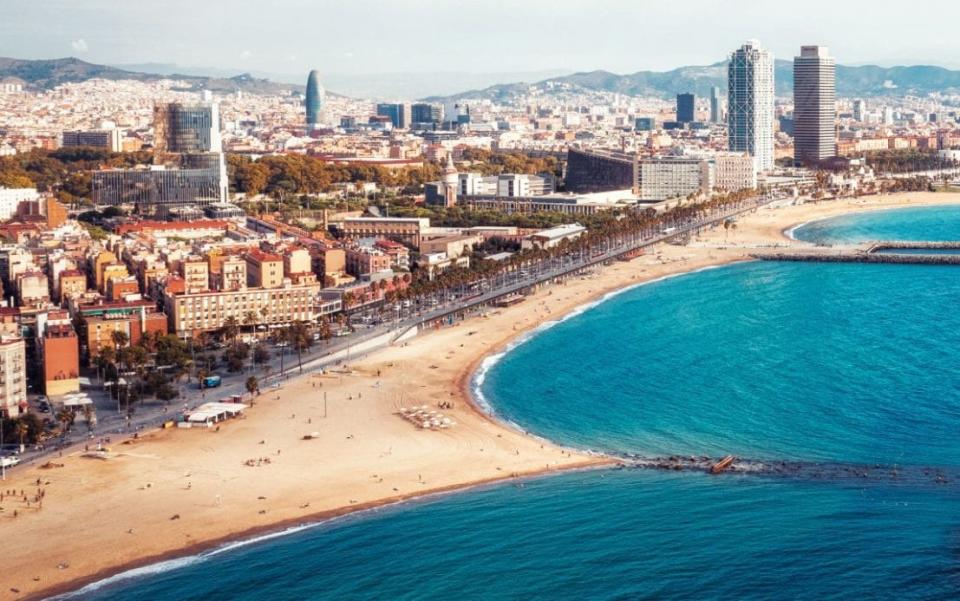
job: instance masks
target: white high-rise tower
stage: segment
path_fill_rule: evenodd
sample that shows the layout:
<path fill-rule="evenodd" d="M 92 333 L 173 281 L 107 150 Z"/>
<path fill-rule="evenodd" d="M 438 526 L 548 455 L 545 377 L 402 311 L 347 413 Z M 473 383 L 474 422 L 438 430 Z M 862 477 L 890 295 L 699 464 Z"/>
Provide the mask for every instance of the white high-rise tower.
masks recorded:
<path fill-rule="evenodd" d="M 731 151 L 748 152 L 753 156 L 758 171 L 769 170 L 774 167 L 774 58 L 772 53 L 761 48 L 758 41 L 750 40 L 731 54 L 728 66 L 728 97 L 727 102 L 728 146 Z"/>

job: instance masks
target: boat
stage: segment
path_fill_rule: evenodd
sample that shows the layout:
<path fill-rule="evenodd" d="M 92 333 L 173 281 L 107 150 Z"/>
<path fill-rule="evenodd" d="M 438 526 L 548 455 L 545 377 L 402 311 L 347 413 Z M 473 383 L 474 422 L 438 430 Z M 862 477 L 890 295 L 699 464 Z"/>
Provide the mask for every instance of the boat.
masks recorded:
<path fill-rule="evenodd" d="M 733 455 L 727 455 L 719 461 L 712 465 L 710 469 L 710 474 L 718 474 L 728 469 L 732 464 L 735 459 Z"/>

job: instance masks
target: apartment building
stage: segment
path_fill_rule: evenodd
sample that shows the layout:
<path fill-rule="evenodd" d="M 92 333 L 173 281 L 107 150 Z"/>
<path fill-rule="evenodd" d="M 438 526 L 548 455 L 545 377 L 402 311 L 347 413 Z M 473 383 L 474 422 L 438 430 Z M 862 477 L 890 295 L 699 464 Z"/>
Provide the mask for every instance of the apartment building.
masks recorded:
<path fill-rule="evenodd" d="M 164 312 L 168 315 L 170 331 L 182 337 L 202 332 L 212 332 L 221 328 L 227 318 L 234 317 L 238 323 L 243 323 L 247 314 L 253 312 L 261 323 L 272 325 L 281 325 L 299 321 L 314 320 L 320 286 L 315 285 L 286 286 L 274 288 L 250 288 L 243 290 L 199 293 L 195 294 L 164 294 Z"/>
<path fill-rule="evenodd" d="M 19 337 L 4 336 L 0 336 L 0 412 L 6 417 L 17 417 L 27 409 L 26 385 L 25 345 L 24 340 Z"/>
<path fill-rule="evenodd" d="M 283 258 L 277 254 L 265 252 L 258 249 L 253 249 L 244 255 L 247 267 L 247 283 L 249 287 L 271 289 L 283 286 L 284 268 Z"/>
<path fill-rule="evenodd" d="M 714 168 L 714 187 L 719 190 L 732 192 L 744 189 L 757 188 L 757 172 L 755 162 L 749 154 L 743 153 L 719 153 L 713 158 Z"/>
<path fill-rule="evenodd" d="M 78 338 L 72 326 L 68 324 L 59 324 L 48 327 L 42 340 L 44 390 L 48 396 L 57 396 L 79 391 L 79 347 Z"/>

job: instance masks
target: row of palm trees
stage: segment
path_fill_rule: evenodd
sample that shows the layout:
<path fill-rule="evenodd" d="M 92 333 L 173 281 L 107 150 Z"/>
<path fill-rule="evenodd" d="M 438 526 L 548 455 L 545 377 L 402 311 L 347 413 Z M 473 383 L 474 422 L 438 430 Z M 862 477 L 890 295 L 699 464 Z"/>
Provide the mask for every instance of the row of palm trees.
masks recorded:
<path fill-rule="evenodd" d="M 538 263 L 564 256 L 589 256 L 595 252 L 621 247 L 627 243 L 636 243 L 655 236 L 667 228 L 679 227 L 745 206 L 761 192 L 747 189 L 720 195 L 697 202 L 692 199 L 678 199 L 673 207 L 661 213 L 652 209 L 609 212 L 594 220 L 586 233 L 575 240 L 566 240 L 553 248 L 533 248 L 516 253 L 504 261 L 474 260 L 468 268 L 462 267 L 452 268 L 429 277 L 425 273 L 415 272 L 407 287 L 391 290 L 383 296 L 386 303 L 402 300 L 420 300 L 445 291 L 458 290 L 502 274 L 534 266 Z"/>

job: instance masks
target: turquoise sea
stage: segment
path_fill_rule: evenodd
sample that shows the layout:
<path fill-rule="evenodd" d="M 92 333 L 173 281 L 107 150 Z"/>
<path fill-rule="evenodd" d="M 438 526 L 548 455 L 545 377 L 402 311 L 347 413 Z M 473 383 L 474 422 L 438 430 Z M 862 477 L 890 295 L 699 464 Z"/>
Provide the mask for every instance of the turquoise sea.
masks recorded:
<path fill-rule="evenodd" d="M 569 473 L 431 498 L 316 525 L 297 532 L 142 569 L 137 576 L 100 583 L 77 593 L 82 599 L 258 599 L 960 599 L 960 481 L 935 482 L 928 473 L 960 474 L 960 374 L 955 356 L 960 343 L 960 267 L 938 266 L 770 263 L 745 263 L 681 276 L 627 290 L 524 341 L 496 362 L 487 362 L 480 393 L 496 414 L 534 433 L 565 444 L 609 452 L 645 455 L 730 453 L 760 461 L 801 461 L 810 468 L 797 476 L 758 474 L 716 476 L 631 469 Z M 827 242 L 872 239 L 960 239 L 960 207 L 890 211 L 811 224 L 795 230 L 795 237 Z M 914 477 L 837 478 L 818 468 L 839 463 L 892 472 L 888 465 Z"/>

